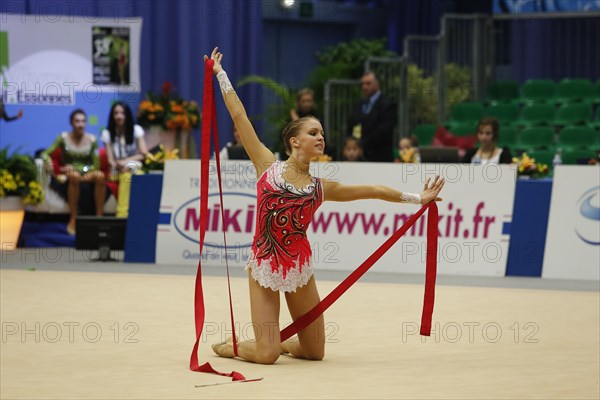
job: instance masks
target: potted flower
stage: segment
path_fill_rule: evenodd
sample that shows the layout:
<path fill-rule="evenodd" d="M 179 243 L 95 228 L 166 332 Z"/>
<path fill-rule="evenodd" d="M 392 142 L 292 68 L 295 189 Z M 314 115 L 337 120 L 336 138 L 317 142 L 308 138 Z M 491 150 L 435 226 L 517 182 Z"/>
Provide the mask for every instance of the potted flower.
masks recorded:
<path fill-rule="evenodd" d="M 517 171 L 519 176 L 522 177 L 540 178 L 548 176 L 549 172 L 549 168 L 547 164 L 540 163 L 536 163 L 535 159 L 528 156 L 527 153 L 523 153 L 520 157 L 513 157 L 513 163 L 517 165 Z"/>
<path fill-rule="evenodd" d="M 178 155 L 179 151 L 178 149 L 168 150 L 161 144 L 159 146 L 159 150 L 153 153 L 147 153 L 144 161 L 143 168 L 145 172 L 150 173 L 155 173 L 156 171 L 163 172 L 165 163 L 168 160 L 175 160 L 180 159 Z"/>
<path fill-rule="evenodd" d="M 37 170 L 33 159 L 29 156 L 15 152 L 9 155 L 9 148 L 5 147 L 0 150 L 0 220 L 1 250 L 13 249 L 16 244 L 23 220 L 24 214 L 23 205 L 29 204 L 34 205 L 41 203 L 44 197 L 42 187 L 37 180 Z"/>
<path fill-rule="evenodd" d="M 151 148 L 158 144 L 162 144 L 167 150 L 179 149 L 181 158 L 191 158 L 193 147 L 191 143 L 191 130 L 200 127 L 200 112 L 198 102 L 185 100 L 175 94 L 174 87 L 168 80 L 162 86 L 160 93 L 147 92 L 145 99 L 141 102 L 138 108 L 138 123 L 149 130 L 147 141 Z"/>

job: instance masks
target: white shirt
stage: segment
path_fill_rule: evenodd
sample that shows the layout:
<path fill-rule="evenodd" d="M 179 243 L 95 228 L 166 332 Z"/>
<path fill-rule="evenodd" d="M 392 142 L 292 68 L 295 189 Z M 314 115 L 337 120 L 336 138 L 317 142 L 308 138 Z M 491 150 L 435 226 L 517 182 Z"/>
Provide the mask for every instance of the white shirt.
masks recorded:
<path fill-rule="evenodd" d="M 484 165 L 489 164 L 499 164 L 500 162 L 500 156 L 502 153 L 503 149 L 499 148 L 497 153 L 492 157 L 488 159 L 481 159 L 477 152 L 473 157 L 471 163 L 474 164 Z"/>
<path fill-rule="evenodd" d="M 134 141 L 130 144 L 126 144 L 124 136 L 117 137 L 118 142 L 111 143 L 111 138 L 110 133 L 108 129 L 104 129 L 101 133 L 101 137 L 103 142 L 106 147 L 112 144 L 113 155 L 116 160 L 127 158 L 137 154 L 137 142 L 139 138 L 144 136 L 145 133 L 142 127 L 136 124 L 134 127 Z"/>

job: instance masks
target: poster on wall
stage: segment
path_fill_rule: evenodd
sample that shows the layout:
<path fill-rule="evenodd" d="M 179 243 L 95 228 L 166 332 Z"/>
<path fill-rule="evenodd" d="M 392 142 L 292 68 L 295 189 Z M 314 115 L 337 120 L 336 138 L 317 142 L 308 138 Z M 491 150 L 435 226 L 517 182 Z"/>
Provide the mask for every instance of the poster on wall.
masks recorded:
<path fill-rule="evenodd" d="M 312 163 L 313 176 L 336 180 L 346 184 L 380 184 L 411 192 L 419 192 L 427 178 L 437 175 L 445 176 L 447 180 L 442 196 L 445 200 L 438 205 L 440 217 L 438 226 L 439 238 L 438 258 L 440 274 L 463 275 L 505 276 L 508 253 L 509 232 L 515 189 L 515 171 L 513 166 L 498 166 L 484 167 L 471 165 L 355 163 Z M 230 266 L 244 266 L 248 258 L 254 234 L 256 215 L 256 179 L 254 169 L 250 161 L 229 161 L 222 164 L 222 176 L 224 207 L 220 205 L 216 166 L 212 163 L 209 183 L 207 232 L 203 253 L 199 254 L 199 178 L 200 162 L 183 160 L 167 163 L 164 176 L 157 233 L 156 262 L 160 264 L 183 264 L 195 267 L 200 258 L 206 266 L 223 266 L 226 259 Z M 311 245 L 315 267 L 330 270 L 353 271 L 419 209 L 418 205 L 394 203 L 375 200 L 362 200 L 351 202 L 324 202 L 315 214 L 307 233 Z M 423 216 L 373 268 L 379 272 L 423 273 L 426 256 L 426 216 Z M 223 241 L 223 228 L 227 234 L 227 253 Z"/>
<path fill-rule="evenodd" d="M 69 115 L 75 108 L 81 108 L 88 114 L 86 132 L 98 135 L 107 122 L 110 108 L 115 101 L 124 101 L 135 109 L 141 95 L 140 58 L 142 18 L 133 17 L 127 19 L 78 17 L 68 13 L 69 7 L 64 8 L 66 15 L 60 15 L 61 9 L 58 5 L 51 15 L 0 14 L 0 68 L 1 76 L 0 95 L 8 115 L 15 115 L 21 111 L 24 117 L 9 123 L 0 120 L 2 143 L 33 155 L 36 151 L 49 146 L 60 132 L 71 129 Z"/>
<path fill-rule="evenodd" d="M 93 78 L 94 84 L 101 85 L 126 85 L 130 83 L 130 29 L 127 27 L 93 27 L 92 43 L 93 55 L 92 54 L 93 66 Z"/>

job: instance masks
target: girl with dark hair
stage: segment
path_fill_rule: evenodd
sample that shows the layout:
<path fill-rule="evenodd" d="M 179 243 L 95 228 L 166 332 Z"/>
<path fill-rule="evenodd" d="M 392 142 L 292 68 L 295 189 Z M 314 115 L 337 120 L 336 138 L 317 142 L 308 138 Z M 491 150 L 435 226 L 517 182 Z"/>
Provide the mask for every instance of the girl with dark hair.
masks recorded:
<path fill-rule="evenodd" d="M 134 123 L 133 115 L 129 106 L 125 103 L 120 101 L 114 103 L 110 111 L 108 122 L 108 127 L 102 131 L 101 135 L 106 151 L 108 162 L 112 170 L 118 172 L 119 187 L 117 199 L 117 217 L 127 217 L 128 213 L 129 197 L 131 181 L 131 174 L 139 173 L 146 153 L 148 152 L 144 138 L 144 131 L 142 127 Z"/>
<path fill-rule="evenodd" d="M 247 267 L 249 274 L 251 313 L 255 337 L 255 341 L 246 341 L 238 343 L 238 356 L 244 360 L 265 364 L 273 364 L 282 353 L 288 353 L 299 358 L 321 360 L 324 356 L 325 333 L 323 314 L 298 334 L 298 340 L 289 340 L 282 342 L 279 333 L 280 291 L 284 293 L 291 316 L 296 320 L 314 307 L 320 300 L 313 274 L 312 255 L 306 232 L 313 215 L 323 201 L 348 201 L 362 199 L 379 199 L 392 202 L 422 204 L 440 200 L 438 196 L 444 184 L 444 180 L 437 177 L 431 186 L 428 180 L 421 194 L 413 194 L 378 185 L 363 185 L 349 186 L 333 181 L 312 177 L 309 171 L 310 161 L 315 157 L 322 156 L 325 150 L 324 133 L 320 121 L 313 117 L 304 117 L 289 123 L 282 132 L 283 142 L 289 158 L 285 162 L 277 160 L 274 154 L 261 143 L 249 120 L 244 107 L 221 65 L 223 55 L 215 47 L 210 58 L 214 61 L 213 72 L 217 77 L 226 106 L 240 134 L 241 142 L 254 165 L 257 175 L 257 226 Z M 213 345 L 213 351 L 221 357 L 235 357 L 232 341 L 227 341 Z"/>
<path fill-rule="evenodd" d="M 478 141 L 480 146 L 472 149 L 468 150 L 463 158 L 464 163 L 480 164 L 483 165 L 490 163 L 503 164 L 510 164 L 512 161 L 512 157 L 509 147 L 501 148 L 497 146 L 499 138 L 499 123 L 495 118 L 489 117 L 480 119 L 476 129 Z"/>

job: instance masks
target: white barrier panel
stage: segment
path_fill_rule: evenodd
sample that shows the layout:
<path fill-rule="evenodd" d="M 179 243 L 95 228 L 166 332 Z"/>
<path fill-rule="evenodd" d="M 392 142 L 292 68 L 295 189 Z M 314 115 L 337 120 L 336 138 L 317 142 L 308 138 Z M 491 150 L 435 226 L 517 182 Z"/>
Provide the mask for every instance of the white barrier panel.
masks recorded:
<path fill-rule="evenodd" d="M 552 278 L 590 280 L 600 281 L 600 168 L 596 166 L 559 166 L 555 169 L 552 192 L 548 228 L 545 248 L 542 278 Z"/>
<path fill-rule="evenodd" d="M 478 166 L 454 164 L 439 164 L 313 163 L 311 172 L 316 176 L 339 181 L 345 184 L 381 184 L 409 192 L 420 192 L 426 179 L 439 174 L 446 177 L 447 183 L 442 193 L 444 201 L 439 204 L 440 215 L 439 230 L 439 274 L 504 276 L 508 253 L 508 235 L 503 233 L 504 224 L 511 221 L 515 187 L 515 171 L 513 166 Z M 325 202 L 318 211 L 308 231 L 316 268 L 351 271 L 359 265 L 420 207 L 415 205 L 369 200 L 342 203 Z M 168 163 L 165 172 L 161 202 L 162 223 L 157 227 L 157 264 L 195 264 L 200 256 L 198 252 L 199 202 L 199 161 L 175 161 Z M 255 226 L 255 175 L 251 163 L 229 161 L 222 164 L 225 221 L 230 265 L 243 266 L 248 256 Z M 420 273 L 424 271 L 426 251 L 426 218 L 421 218 L 393 248 L 374 266 L 378 271 Z M 209 217 L 203 261 L 206 265 L 224 265 L 224 254 L 217 180 L 214 164 L 211 164 L 209 195 Z"/>

